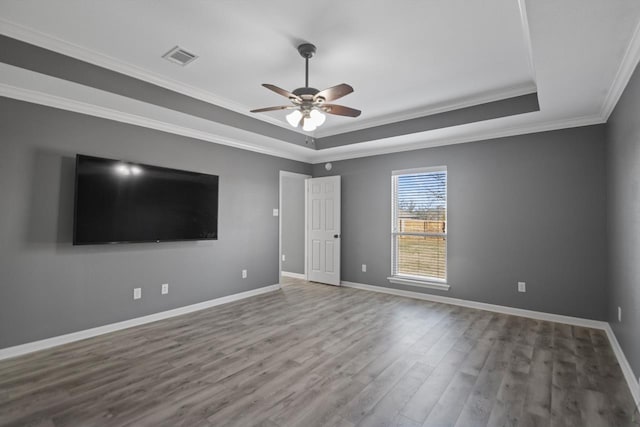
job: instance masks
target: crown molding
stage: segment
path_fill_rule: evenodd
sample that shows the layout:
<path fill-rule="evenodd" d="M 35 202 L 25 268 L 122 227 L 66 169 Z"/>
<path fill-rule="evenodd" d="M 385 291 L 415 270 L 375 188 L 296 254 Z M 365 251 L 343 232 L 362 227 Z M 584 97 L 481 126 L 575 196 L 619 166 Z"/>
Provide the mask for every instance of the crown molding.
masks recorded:
<path fill-rule="evenodd" d="M 529 125 L 515 126 L 503 129 L 498 129 L 461 136 L 454 135 L 415 142 L 401 143 L 402 140 L 416 139 L 416 134 L 382 140 L 387 144 L 383 147 L 375 147 L 360 149 L 356 152 L 346 152 L 340 153 L 341 149 L 350 146 L 343 146 L 319 151 L 317 155 L 313 156 L 313 164 L 395 153 L 449 145 L 480 141 L 562 129 L 601 124 L 605 122 L 599 114 L 582 117 L 536 123 Z M 389 139 L 395 140 L 395 144 L 389 146 Z M 427 135 L 427 131 L 418 135 Z"/>
<path fill-rule="evenodd" d="M 537 88 L 535 83 L 531 82 L 518 86 L 462 98 L 456 101 L 420 107 L 398 114 L 391 114 L 340 126 L 333 129 L 326 128 L 313 132 L 307 132 L 291 127 L 286 123 L 271 116 L 250 114 L 247 107 L 217 95 L 213 93 L 166 77 L 112 57 L 19 24 L 0 18 L 0 33 L 8 36 L 82 61 L 136 78 L 184 95 L 281 127 L 316 139 L 337 134 L 396 122 L 431 115 L 536 92 Z"/>
<path fill-rule="evenodd" d="M 260 143 L 252 144 L 246 140 L 249 133 L 213 122 L 140 101 L 48 76 L 9 65 L 0 63 L 0 69 L 3 77 L 0 81 L 0 96 L 102 118 L 228 146 L 254 152 L 297 161 L 310 162 L 310 156 L 299 152 L 305 150 L 312 154 L 312 150 L 269 138 L 271 145 L 276 144 L 281 145 L 285 148 L 267 147 L 264 143 L 268 138 L 259 135 Z M 219 126 L 219 130 L 226 129 L 238 135 L 221 135 L 214 130 L 204 130 L 195 128 L 197 123 L 213 124 Z M 168 120 L 169 117 L 188 119 L 186 126 Z M 78 99 L 91 99 L 93 103 L 84 102 Z"/>
<path fill-rule="evenodd" d="M 0 34 L 62 54 L 94 65 L 118 72 L 131 77 L 151 83 L 158 86 L 244 115 L 259 120 L 306 135 L 309 134 L 292 128 L 287 124 L 271 116 L 250 114 L 247 107 L 208 91 L 177 81 L 98 52 L 58 38 L 48 34 L 0 18 Z"/>
<path fill-rule="evenodd" d="M 586 116 L 575 119 L 542 122 L 530 125 L 514 126 L 504 129 L 495 129 L 464 136 L 454 135 L 432 138 L 425 132 L 380 140 L 369 143 L 355 144 L 360 146 L 355 153 L 351 145 L 322 150 L 311 150 L 273 139 L 272 143 L 284 144 L 288 150 L 265 146 L 263 136 L 260 144 L 252 144 L 246 141 L 251 136 L 246 133 L 233 136 L 223 135 L 216 132 L 196 129 L 193 122 L 183 125 L 174 123 L 168 118 L 183 116 L 197 122 L 215 123 L 146 103 L 53 77 L 5 64 L 0 64 L 3 78 L 0 82 L 0 95 L 15 99 L 139 126 L 268 155 L 315 164 L 330 161 L 335 161 L 463 143 L 552 130 L 597 124 L 605 122 L 600 115 Z M 108 106 L 98 105 L 101 101 Z M 92 103 L 83 101 L 92 99 Z M 234 132 L 242 132 L 237 130 L 229 129 Z"/>
<path fill-rule="evenodd" d="M 428 139 L 427 132 L 386 139 L 367 144 L 374 144 L 369 148 L 358 148 L 357 152 L 350 151 L 348 146 L 339 147 L 318 151 L 308 150 L 303 154 L 248 143 L 240 139 L 200 130 L 151 117 L 154 109 L 162 109 L 160 107 L 66 81 L 4 64 L 4 77 L 10 77 L 12 71 L 19 75 L 24 75 L 25 82 L 21 85 L 14 82 L 0 82 L 0 95 L 15 99 L 139 126 L 268 155 L 315 164 L 330 161 L 335 161 L 456 144 L 552 130 L 597 124 L 605 122 L 599 115 L 556 121 L 551 121 L 522 126 L 515 126 L 505 129 L 499 129 L 462 136 L 454 135 Z M 62 90 L 67 96 L 62 96 L 47 91 L 53 82 L 61 82 L 70 88 L 81 88 L 84 92 L 89 91 L 115 100 L 115 104 L 109 107 L 98 105 L 97 96 L 88 96 L 81 99 L 93 99 L 94 103 L 83 102 L 73 98 L 70 90 Z M 137 113 L 128 112 L 125 103 L 134 103 L 138 108 Z M 292 148 L 300 148 L 283 142 Z M 180 114 L 175 111 L 170 114 Z M 385 142 L 382 147 L 380 141 Z"/>
<path fill-rule="evenodd" d="M 235 139 L 172 124 L 137 115 L 98 106 L 39 92 L 13 87 L 0 82 L 0 96 L 60 109 L 120 122 L 200 140 L 282 158 L 304 162 L 308 162 L 310 158 L 254 146 Z"/>
<path fill-rule="evenodd" d="M 286 123 L 267 115 L 250 115 L 246 107 L 230 100 L 193 86 L 160 75 L 109 56 L 22 25 L 0 18 L 0 33 L 7 36 L 29 43 L 108 69 L 136 78 L 184 95 L 284 128 L 292 130 Z M 453 103 L 442 104 L 438 106 L 427 106 L 405 112 L 399 115 L 388 115 L 341 126 L 333 129 L 321 129 L 312 134 L 293 129 L 301 134 L 320 138 L 337 134 L 453 110 L 509 97 L 528 94 L 537 90 L 532 46 L 526 8 L 526 0 L 518 0 L 522 26 L 526 47 L 529 67 L 532 74 L 533 82 L 517 87 L 478 96 L 465 98 Z M 601 107 L 601 121 L 606 122 L 614 109 L 640 60 L 640 22 L 636 27 L 614 78 Z"/>
<path fill-rule="evenodd" d="M 611 85 L 604 100 L 601 114 L 605 123 L 609 118 L 628 84 L 640 60 L 640 23 L 638 23 L 633 34 Z"/>
<path fill-rule="evenodd" d="M 308 154 L 293 153 L 249 144 L 242 140 L 157 120 L 141 115 L 136 115 L 103 107 L 85 102 L 4 84 L 0 84 L 0 95 L 31 102 L 154 129 L 265 154 L 304 162 L 319 163 L 448 145 L 470 142 L 559 129 L 605 123 L 619 99 L 640 59 L 640 27 L 639 23 L 628 46 L 606 98 L 600 114 L 512 127 L 462 136 L 428 137 L 428 132 L 383 140 L 385 144 L 362 143 L 369 146 L 350 150 L 340 147 L 317 151 L 309 150 Z M 109 57 L 31 29 L 0 19 L 0 32 L 5 35 L 103 67 L 129 75 L 206 102 L 212 103 L 248 116 L 244 108 L 194 87 L 170 80 Z M 511 96 L 527 94 L 536 90 L 534 82 L 529 84 L 433 107 L 427 107 L 391 117 L 355 123 L 348 128 L 355 130 L 366 127 L 419 117 L 462 108 Z M 267 116 L 259 116 L 262 120 L 290 129 L 286 124 Z M 523 0 L 519 0 L 523 24 L 527 23 Z M 317 132 L 316 138 L 333 134 L 330 130 L 326 133 Z M 530 38 L 525 36 L 531 54 Z M 337 133 L 348 131 L 343 127 Z"/>
<path fill-rule="evenodd" d="M 360 120 L 351 124 L 346 124 L 336 128 L 316 131 L 313 136 L 317 139 L 372 127 L 385 125 L 407 120 L 418 118 L 474 106 L 529 94 L 536 93 L 537 89 L 536 85 L 531 82 L 520 86 L 512 87 L 477 95 L 462 98 L 455 101 L 434 105 L 425 106 L 403 112 L 399 114 L 392 114 L 365 120 Z"/>

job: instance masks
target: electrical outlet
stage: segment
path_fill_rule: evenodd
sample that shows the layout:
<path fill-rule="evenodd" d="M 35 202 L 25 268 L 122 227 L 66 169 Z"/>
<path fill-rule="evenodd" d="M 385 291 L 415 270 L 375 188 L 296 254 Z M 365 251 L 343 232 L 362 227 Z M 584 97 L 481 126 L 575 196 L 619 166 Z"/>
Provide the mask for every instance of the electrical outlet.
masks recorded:
<path fill-rule="evenodd" d="M 282 254 L 282 260 L 283 262 L 286 261 L 286 255 L 284 254 Z"/>
<path fill-rule="evenodd" d="M 141 299 L 141 288 L 134 288 L 133 293 L 133 298 L 134 300 Z"/>
<path fill-rule="evenodd" d="M 367 266 L 366 264 L 362 264 L 362 272 L 366 272 L 367 270 Z"/>
<path fill-rule="evenodd" d="M 279 209 L 273 209 L 273 215 L 274 217 L 278 217 L 279 215 Z"/>
<path fill-rule="evenodd" d="M 518 292 L 526 292 L 526 282 L 518 282 Z"/>
<path fill-rule="evenodd" d="M 169 290 L 169 284 L 162 284 L 161 287 L 161 294 L 164 295 L 168 294 Z"/>
<path fill-rule="evenodd" d="M 247 271 L 248 270 L 244 269 L 242 271 L 242 276 L 243 280 L 245 278 L 247 278 Z"/>
<path fill-rule="evenodd" d="M 622 309 L 619 305 L 617 308 L 617 312 L 618 322 L 621 322 L 622 320 Z"/>

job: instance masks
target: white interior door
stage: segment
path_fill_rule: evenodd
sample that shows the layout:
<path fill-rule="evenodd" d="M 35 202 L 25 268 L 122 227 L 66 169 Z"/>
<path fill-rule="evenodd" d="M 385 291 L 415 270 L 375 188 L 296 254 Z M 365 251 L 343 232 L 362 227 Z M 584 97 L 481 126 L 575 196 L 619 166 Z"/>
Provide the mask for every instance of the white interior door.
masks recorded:
<path fill-rule="evenodd" d="M 307 266 L 308 280 L 323 283 L 340 286 L 340 237 L 341 229 L 340 225 L 341 213 L 341 183 L 340 176 L 333 176 L 329 177 L 306 179 L 307 191 L 307 225 L 308 229 L 307 238 Z"/>

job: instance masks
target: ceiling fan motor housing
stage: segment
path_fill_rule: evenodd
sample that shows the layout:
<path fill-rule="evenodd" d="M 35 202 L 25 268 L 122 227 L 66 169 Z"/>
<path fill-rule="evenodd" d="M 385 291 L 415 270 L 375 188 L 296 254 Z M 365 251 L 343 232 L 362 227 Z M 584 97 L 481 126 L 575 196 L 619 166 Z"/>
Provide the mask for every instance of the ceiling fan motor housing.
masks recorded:
<path fill-rule="evenodd" d="M 312 97 L 316 95 L 319 91 L 318 89 L 310 87 L 301 87 L 303 88 L 298 88 L 291 92 L 295 95 L 302 97 L 305 95 L 311 96 Z"/>
<path fill-rule="evenodd" d="M 303 112 L 306 112 L 307 114 L 312 110 L 314 106 L 319 107 L 325 100 L 321 97 L 315 98 L 315 95 L 320 92 L 318 89 L 310 87 L 304 87 L 295 89 L 292 93 L 302 99 L 301 103 L 298 102 Z"/>

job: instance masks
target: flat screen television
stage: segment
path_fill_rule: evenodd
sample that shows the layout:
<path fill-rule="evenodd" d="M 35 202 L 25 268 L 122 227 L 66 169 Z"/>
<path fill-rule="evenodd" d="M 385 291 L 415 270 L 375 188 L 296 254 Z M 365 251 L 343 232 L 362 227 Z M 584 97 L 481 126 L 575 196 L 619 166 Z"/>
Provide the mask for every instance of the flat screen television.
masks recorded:
<path fill-rule="evenodd" d="M 87 156 L 78 154 L 76 159 L 75 199 L 73 245 L 118 243 L 152 242 L 217 239 L 218 209 L 218 176 L 148 165 L 132 162 Z"/>

